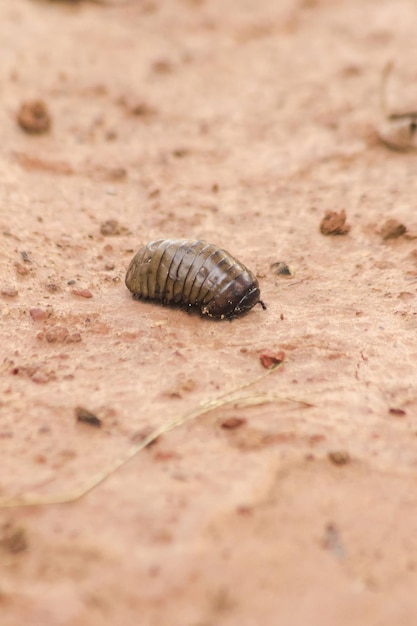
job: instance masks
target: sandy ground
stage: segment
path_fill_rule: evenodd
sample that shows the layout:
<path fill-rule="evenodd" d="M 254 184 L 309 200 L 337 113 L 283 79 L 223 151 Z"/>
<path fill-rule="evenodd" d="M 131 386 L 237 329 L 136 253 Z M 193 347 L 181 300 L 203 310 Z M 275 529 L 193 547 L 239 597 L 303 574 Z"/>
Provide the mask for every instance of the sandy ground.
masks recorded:
<path fill-rule="evenodd" d="M 388 91 L 389 106 L 396 111 L 417 109 L 416 29 L 417 7 L 413 0 L 150 0 L 95 2 L 2 1 L 0 8 L 1 59 L 0 238 L 1 365 L 0 602 L 1 626 L 114 626 L 251 626 L 416 625 L 417 616 L 417 398 L 416 394 L 417 192 L 417 154 L 394 152 L 374 140 L 381 119 L 380 82 L 386 61 L 395 63 Z M 123 283 L 127 265 L 139 246 L 155 238 L 179 238 L 208 239 L 229 250 L 257 274 L 268 310 L 257 307 L 239 320 L 216 322 L 170 308 L 134 301 Z M 115 472 L 110 471 L 146 434 L 263 375 L 259 356 L 264 350 L 286 352 L 281 367 L 239 393 L 247 399 L 215 409 L 169 431 Z M 21 105 L 42 100 L 52 121 L 49 131 L 37 135 L 26 132 L 16 121 Z M 344 236 L 323 236 L 319 227 L 325 212 L 345 209 L 350 229 Z M 390 218 L 405 224 L 407 232 L 396 239 L 382 239 L 381 227 Z M 105 481 L 75 502 L 47 503 L 79 494 L 94 476 L 109 473 Z M 100 420 L 101 428 L 76 420 L 77 406 L 89 410 Z M 277 276 L 272 263 L 285 262 L 294 270 L 291 277 Z"/>

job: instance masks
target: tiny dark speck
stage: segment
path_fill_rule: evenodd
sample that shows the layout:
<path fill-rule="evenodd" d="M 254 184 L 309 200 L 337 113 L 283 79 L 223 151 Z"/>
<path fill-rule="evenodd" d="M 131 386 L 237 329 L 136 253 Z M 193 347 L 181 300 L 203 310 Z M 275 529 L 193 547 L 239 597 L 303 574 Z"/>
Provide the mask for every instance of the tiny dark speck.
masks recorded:
<path fill-rule="evenodd" d="M 330 523 L 326 525 L 325 532 L 322 544 L 324 548 L 328 550 L 338 559 L 343 559 L 345 555 L 345 551 L 338 527 L 334 523 Z"/>

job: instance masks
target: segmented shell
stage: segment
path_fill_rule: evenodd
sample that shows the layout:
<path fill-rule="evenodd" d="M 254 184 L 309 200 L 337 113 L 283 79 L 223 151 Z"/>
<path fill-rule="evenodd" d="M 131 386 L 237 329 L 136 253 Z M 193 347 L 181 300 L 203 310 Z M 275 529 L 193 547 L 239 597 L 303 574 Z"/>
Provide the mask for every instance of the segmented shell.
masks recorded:
<path fill-rule="evenodd" d="M 156 300 L 163 304 L 177 304 L 199 309 L 201 314 L 216 318 L 230 318 L 238 316 L 250 310 L 258 302 L 265 308 L 261 300 L 258 282 L 253 273 L 226 251 L 204 241 L 178 240 L 158 240 L 151 242 L 139 249 L 129 265 L 125 281 L 126 285 L 136 298 Z"/>

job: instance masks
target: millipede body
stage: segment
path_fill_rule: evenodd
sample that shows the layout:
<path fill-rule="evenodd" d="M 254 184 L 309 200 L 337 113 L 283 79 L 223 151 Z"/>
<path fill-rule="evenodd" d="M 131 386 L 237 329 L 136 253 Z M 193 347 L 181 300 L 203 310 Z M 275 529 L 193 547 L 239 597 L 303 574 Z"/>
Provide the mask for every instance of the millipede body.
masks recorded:
<path fill-rule="evenodd" d="M 175 304 L 199 310 L 202 315 L 220 319 L 237 317 L 247 312 L 258 303 L 265 309 L 264 303 L 260 299 L 259 283 L 253 273 L 225 250 L 201 240 L 174 240 L 168 239 L 153 241 L 140 248 L 129 265 L 125 280 L 126 285 L 136 298 L 154 300 L 164 304 Z"/>

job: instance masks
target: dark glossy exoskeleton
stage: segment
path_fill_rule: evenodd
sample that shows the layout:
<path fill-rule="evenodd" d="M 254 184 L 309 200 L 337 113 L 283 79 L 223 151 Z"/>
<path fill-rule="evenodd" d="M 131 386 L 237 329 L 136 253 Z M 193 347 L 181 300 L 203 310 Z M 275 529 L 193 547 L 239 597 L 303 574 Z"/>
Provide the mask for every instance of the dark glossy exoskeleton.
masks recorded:
<path fill-rule="evenodd" d="M 220 319 L 237 317 L 245 313 L 258 303 L 265 309 L 264 303 L 260 299 L 260 292 L 258 282 L 254 274 L 227 252 L 214 245 L 201 240 L 196 241 L 186 240 L 156 240 L 139 249 L 129 265 L 125 281 L 126 285 L 136 298 L 156 300 L 163 304 L 176 304 L 199 309 L 202 315 Z"/>

